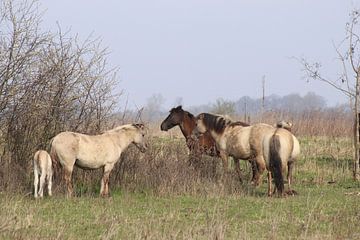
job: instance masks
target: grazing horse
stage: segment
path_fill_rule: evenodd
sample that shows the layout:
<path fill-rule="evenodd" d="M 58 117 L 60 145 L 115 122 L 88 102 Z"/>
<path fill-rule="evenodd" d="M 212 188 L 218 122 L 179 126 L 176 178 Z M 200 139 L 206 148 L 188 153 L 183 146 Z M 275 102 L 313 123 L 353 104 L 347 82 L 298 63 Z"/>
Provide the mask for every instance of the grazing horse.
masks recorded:
<path fill-rule="evenodd" d="M 178 106 L 178 107 L 170 109 L 170 113 L 167 117 L 161 124 L 161 131 L 167 131 L 175 126 L 179 126 L 186 140 L 186 143 L 191 153 L 198 157 L 204 153 L 210 156 L 214 156 L 219 157 L 219 152 L 216 147 L 216 143 L 211 135 L 210 131 L 203 132 L 198 138 L 194 138 L 192 134 L 196 126 L 196 119 L 194 115 L 182 109 L 182 106 Z M 236 122 L 235 125 L 244 126 L 249 126 L 249 124 L 242 122 Z M 257 169 L 254 163 L 252 161 L 253 177 L 254 179 L 256 169 Z M 227 162 L 223 166 L 226 172 Z M 240 183 L 242 181 L 240 173 L 239 176 Z M 231 122 L 227 118 L 226 121 Z M 240 168 L 237 170 L 239 174 Z"/>
<path fill-rule="evenodd" d="M 100 135 L 88 135 L 72 132 L 64 132 L 60 133 L 53 138 L 51 142 L 51 155 L 55 165 L 59 162 L 64 170 L 64 178 L 67 185 L 67 196 L 71 196 L 73 191 L 71 180 L 72 173 L 74 165 L 83 169 L 94 169 L 103 168 L 103 176 L 101 182 L 100 196 L 109 196 L 109 190 L 108 186 L 110 173 L 116 163 L 120 158 L 122 152 L 132 143 L 136 145 L 140 150 L 141 152 L 145 152 L 147 148 L 144 138 L 145 134 L 145 128 L 143 124 L 127 124 L 107 131 Z"/>
<path fill-rule="evenodd" d="M 298 140 L 290 132 L 283 128 L 276 128 L 267 124 L 260 123 L 249 126 L 243 126 L 227 121 L 224 117 L 205 113 L 201 113 L 196 118 L 196 123 L 195 134 L 202 133 L 209 131 L 214 139 L 218 150 L 223 161 L 227 165 L 228 155 L 234 157 L 236 170 L 240 172 L 239 159 L 250 160 L 255 159 L 258 169 L 256 173 L 255 180 L 257 186 L 260 182 L 260 176 L 266 168 L 268 171 L 268 195 L 272 196 L 271 185 L 271 177 L 274 176 L 275 184 L 279 194 L 283 196 L 284 190 L 284 185 L 282 175 L 285 167 L 288 166 L 288 179 L 290 193 L 290 187 L 292 167 L 293 163 L 300 152 L 300 148 Z"/>
<path fill-rule="evenodd" d="M 48 195 L 52 197 L 52 177 L 53 173 L 52 166 L 52 161 L 50 155 L 44 150 L 38 150 L 34 155 L 33 163 L 34 167 L 34 197 L 38 199 L 38 196 L 43 197 L 43 193 L 45 182 L 46 180 L 48 183 Z M 40 176 L 40 185 L 39 182 L 39 174 Z"/>
<path fill-rule="evenodd" d="M 275 126 L 278 128 L 283 128 L 291 132 L 292 127 L 292 123 L 290 122 L 286 122 L 288 121 L 280 120 L 282 121 L 278 121 Z"/>
<path fill-rule="evenodd" d="M 175 126 L 179 126 L 182 133 L 186 139 L 186 143 L 190 151 L 190 152 L 203 154 L 204 153 L 210 156 L 219 156 L 219 153 L 216 148 L 214 139 L 212 137 L 209 132 L 206 132 L 200 136 L 196 139 L 192 138 L 192 133 L 195 127 L 195 116 L 189 112 L 182 109 L 182 106 L 178 106 L 178 107 L 170 109 L 170 113 L 167 117 L 161 124 L 161 131 L 167 131 Z"/>

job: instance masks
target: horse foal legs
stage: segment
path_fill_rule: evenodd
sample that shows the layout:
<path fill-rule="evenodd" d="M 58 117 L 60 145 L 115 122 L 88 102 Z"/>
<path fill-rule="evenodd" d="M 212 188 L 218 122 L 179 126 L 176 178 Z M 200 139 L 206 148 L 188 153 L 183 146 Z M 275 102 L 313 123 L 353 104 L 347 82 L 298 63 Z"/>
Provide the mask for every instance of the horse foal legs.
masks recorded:
<path fill-rule="evenodd" d="M 46 173 L 44 171 L 41 173 L 40 180 L 39 193 L 38 193 L 41 198 L 43 197 L 43 192 L 45 184 Z"/>
<path fill-rule="evenodd" d="M 51 196 L 52 196 L 52 172 L 51 172 L 47 175 L 46 179 L 47 177 L 48 186 L 47 184 L 48 188 L 48 195 Z"/>
<path fill-rule="evenodd" d="M 35 166 L 34 171 L 34 197 L 37 198 L 38 196 L 38 190 L 39 178 L 39 174 L 37 169 Z"/>

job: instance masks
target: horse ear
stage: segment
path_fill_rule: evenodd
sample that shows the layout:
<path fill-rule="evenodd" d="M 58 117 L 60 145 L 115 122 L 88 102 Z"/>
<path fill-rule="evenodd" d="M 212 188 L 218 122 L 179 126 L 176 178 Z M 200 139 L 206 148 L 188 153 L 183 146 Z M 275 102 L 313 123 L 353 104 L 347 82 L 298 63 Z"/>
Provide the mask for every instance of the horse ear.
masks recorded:
<path fill-rule="evenodd" d="M 204 118 L 204 114 L 202 113 L 203 114 L 199 114 L 197 118 L 200 120 L 203 120 Z"/>
<path fill-rule="evenodd" d="M 145 128 L 144 124 L 139 123 L 137 124 L 132 124 L 139 129 L 141 129 L 141 130 Z"/>
<path fill-rule="evenodd" d="M 176 111 L 178 111 L 182 110 L 182 105 L 177 106 L 174 110 Z"/>

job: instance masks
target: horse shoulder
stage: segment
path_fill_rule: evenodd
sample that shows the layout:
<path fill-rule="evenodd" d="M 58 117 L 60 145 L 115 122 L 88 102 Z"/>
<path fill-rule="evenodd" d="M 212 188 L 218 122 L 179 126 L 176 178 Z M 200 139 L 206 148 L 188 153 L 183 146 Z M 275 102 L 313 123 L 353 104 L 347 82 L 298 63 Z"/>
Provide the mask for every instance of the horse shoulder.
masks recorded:
<path fill-rule="evenodd" d="M 234 126 L 229 126 L 226 130 L 224 134 L 224 138 L 226 142 L 226 148 L 228 153 L 236 157 L 245 159 L 249 157 L 250 153 L 249 143 L 248 140 L 249 131 L 248 127 L 245 127 L 238 125 Z"/>

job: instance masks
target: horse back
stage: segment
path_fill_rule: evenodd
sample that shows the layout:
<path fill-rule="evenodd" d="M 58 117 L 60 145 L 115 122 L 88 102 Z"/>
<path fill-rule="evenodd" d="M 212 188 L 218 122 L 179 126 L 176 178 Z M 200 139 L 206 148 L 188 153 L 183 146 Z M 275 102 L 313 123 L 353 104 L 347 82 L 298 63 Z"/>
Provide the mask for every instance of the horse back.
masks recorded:
<path fill-rule="evenodd" d="M 52 165 L 51 158 L 49 154 L 44 150 L 38 150 L 34 155 L 34 167 L 38 169 L 41 172 L 46 169 L 47 170 L 51 169 Z"/>

